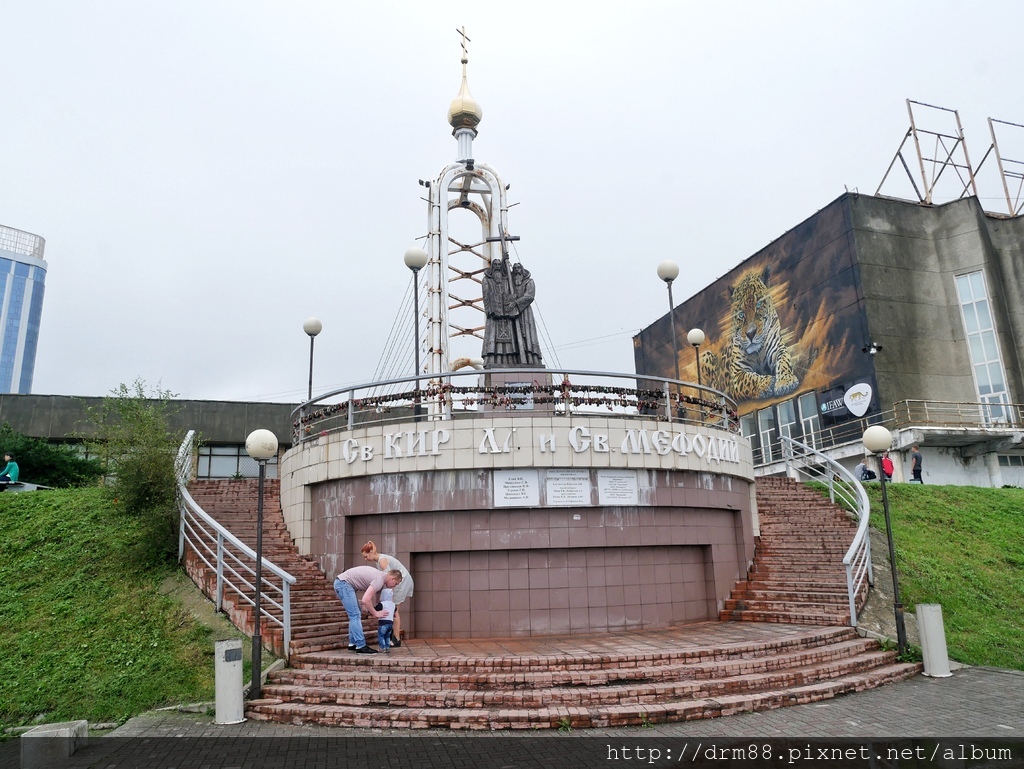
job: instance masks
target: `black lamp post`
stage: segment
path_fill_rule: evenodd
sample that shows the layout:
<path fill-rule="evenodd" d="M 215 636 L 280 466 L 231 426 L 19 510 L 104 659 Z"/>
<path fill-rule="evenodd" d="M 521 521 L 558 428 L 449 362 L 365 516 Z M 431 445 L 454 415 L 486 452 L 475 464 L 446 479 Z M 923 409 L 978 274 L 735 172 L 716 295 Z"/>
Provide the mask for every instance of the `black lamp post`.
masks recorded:
<path fill-rule="evenodd" d="M 265 472 L 267 460 L 276 455 L 278 448 L 277 438 L 270 430 L 258 429 L 249 434 L 246 440 L 246 450 L 249 456 L 259 463 L 259 476 L 257 510 L 256 556 L 255 565 L 254 632 L 252 638 L 252 682 L 249 692 L 250 699 L 260 699 L 262 694 L 261 688 L 262 670 L 261 604 L 262 572 L 262 540 Z"/>
<path fill-rule="evenodd" d="M 892 438 L 891 432 L 882 425 L 875 425 L 870 427 L 863 433 L 862 440 L 864 447 L 870 452 L 876 455 L 878 462 L 878 476 L 880 480 L 888 543 L 890 565 L 892 573 L 894 597 L 894 612 L 899 653 L 901 657 L 905 654 L 907 647 L 907 641 L 903 609 L 899 589 L 896 558 L 887 493 L 887 482 L 885 473 L 882 467 L 881 458 L 882 453 L 890 449 Z"/>
<path fill-rule="evenodd" d="M 314 339 L 322 331 L 322 323 L 316 317 L 310 317 L 304 322 L 303 327 L 304 332 L 310 337 L 309 377 L 308 396 L 306 401 L 312 400 L 313 367 Z"/>
<path fill-rule="evenodd" d="M 414 410 L 415 420 L 419 420 L 421 413 L 421 406 L 419 394 L 420 354 L 419 322 L 418 283 L 418 273 L 427 263 L 429 258 L 427 253 L 416 245 L 408 249 L 403 257 L 406 265 L 413 273 L 414 315 L 414 349 L 415 371 L 416 376 L 415 385 L 416 392 Z"/>

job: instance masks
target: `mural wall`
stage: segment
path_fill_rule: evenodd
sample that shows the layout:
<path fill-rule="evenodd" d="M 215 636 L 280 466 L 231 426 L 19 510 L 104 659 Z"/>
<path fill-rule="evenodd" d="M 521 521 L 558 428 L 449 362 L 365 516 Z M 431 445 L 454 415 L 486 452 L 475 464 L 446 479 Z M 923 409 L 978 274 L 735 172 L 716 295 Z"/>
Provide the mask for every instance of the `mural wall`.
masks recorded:
<path fill-rule="evenodd" d="M 687 330 L 699 326 L 708 337 L 701 347 L 701 381 L 734 397 L 742 416 L 813 392 L 820 427 L 838 424 L 879 410 L 871 356 L 861 351 L 868 340 L 867 324 L 845 195 L 676 308 L 676 328 L 680 341 L 679 366 L 682 380 L 697 381 L 695 353 L 685 342 Z M 667 315 L 634 338 L 636 372 L 674 378 L 671 329 Z M 798 421 L 808 420 L 810 399 L 804 397 Z"/>

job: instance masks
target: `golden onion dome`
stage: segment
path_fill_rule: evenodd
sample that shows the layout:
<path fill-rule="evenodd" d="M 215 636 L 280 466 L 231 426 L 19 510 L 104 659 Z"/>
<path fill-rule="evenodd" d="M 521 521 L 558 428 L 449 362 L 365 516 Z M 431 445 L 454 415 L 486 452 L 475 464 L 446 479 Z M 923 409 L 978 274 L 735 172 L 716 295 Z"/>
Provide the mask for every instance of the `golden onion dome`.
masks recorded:
<path fill-rule="evenodd" d="M 459 94 L 451 103 L 448 116 L 449 122 L 453 129 L 466 128 L 471 128 L 475 129 L 482 119 L 482 109 L 469 92 L 466 70 L 467 58 L 462 58 L 463 69 L 462 82 Z"/>

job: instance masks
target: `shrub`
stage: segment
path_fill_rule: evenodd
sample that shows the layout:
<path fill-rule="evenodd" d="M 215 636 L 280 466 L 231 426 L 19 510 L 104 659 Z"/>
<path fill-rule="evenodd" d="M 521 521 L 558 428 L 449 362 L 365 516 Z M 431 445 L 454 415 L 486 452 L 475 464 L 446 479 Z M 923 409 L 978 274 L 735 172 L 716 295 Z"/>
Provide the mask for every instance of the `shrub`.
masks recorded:
<path fill-rule="evenodd" d="M 17 432 L 6 421 L 0 428 L 0 451 L 12 454 L 19 466 L 21 480 L 41 485 L 57 487 L 79 487 L 94 483 L 103 473 L 102 463 L 96 459 L 88 459 L 80 457 L 73 446 L 49 443 L 43 439 L 33 438 Z"/>
<path fill-rule="evenodd" d="M 127 514 L 145 519 L 149 528 L 146 547 L 148 557 L 158 560 L 170 559 L 176 552 L 177 523 L 175 457 L 183 436 L 171 430 L 168 421 L 175 408 L 173 393 L 157 388 L 149 392 L 143 380 L 136 380 L 131 387 L 122 384 L 98 406 L 87 410 L 88 420 L 95 428 L 95 437 L 89 441 L 92 451 L 102 458 L 108 477 L 108 490 L 113 502 Z"/>

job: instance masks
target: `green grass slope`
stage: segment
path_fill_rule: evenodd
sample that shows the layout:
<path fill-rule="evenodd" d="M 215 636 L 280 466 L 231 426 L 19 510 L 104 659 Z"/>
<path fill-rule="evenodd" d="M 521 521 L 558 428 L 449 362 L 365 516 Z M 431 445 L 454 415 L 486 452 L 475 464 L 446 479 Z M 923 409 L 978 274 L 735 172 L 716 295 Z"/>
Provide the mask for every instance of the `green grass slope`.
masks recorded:
<path fill-rule="evenodd" d="M 140 521 L 111 510 L 100 488 L 0 495 L 0 721 L 4 726 L 19 725 L 38 719 L 50 722 L 71 719 L 119 721 L 149 709 L 168 704 L 209 700 L 213 697 L 213 641 L 208 630 L 196 622 L 190 613 L 157 591 L 169 567 L 146 565 L 141 557 L 146 530 Z"/>
<path fill-rule="evenodd" d="M 901 595 L 908 612 L 918 603 L 941 604 L 949 657 L 965 664 L 994 666 L 1024 670 L 1024 534 L 1024 490 L 910 484 L 887 484 Z M 885 525 L 880 484 L 868 484 L 873 525 L 884 531 Z"/>

